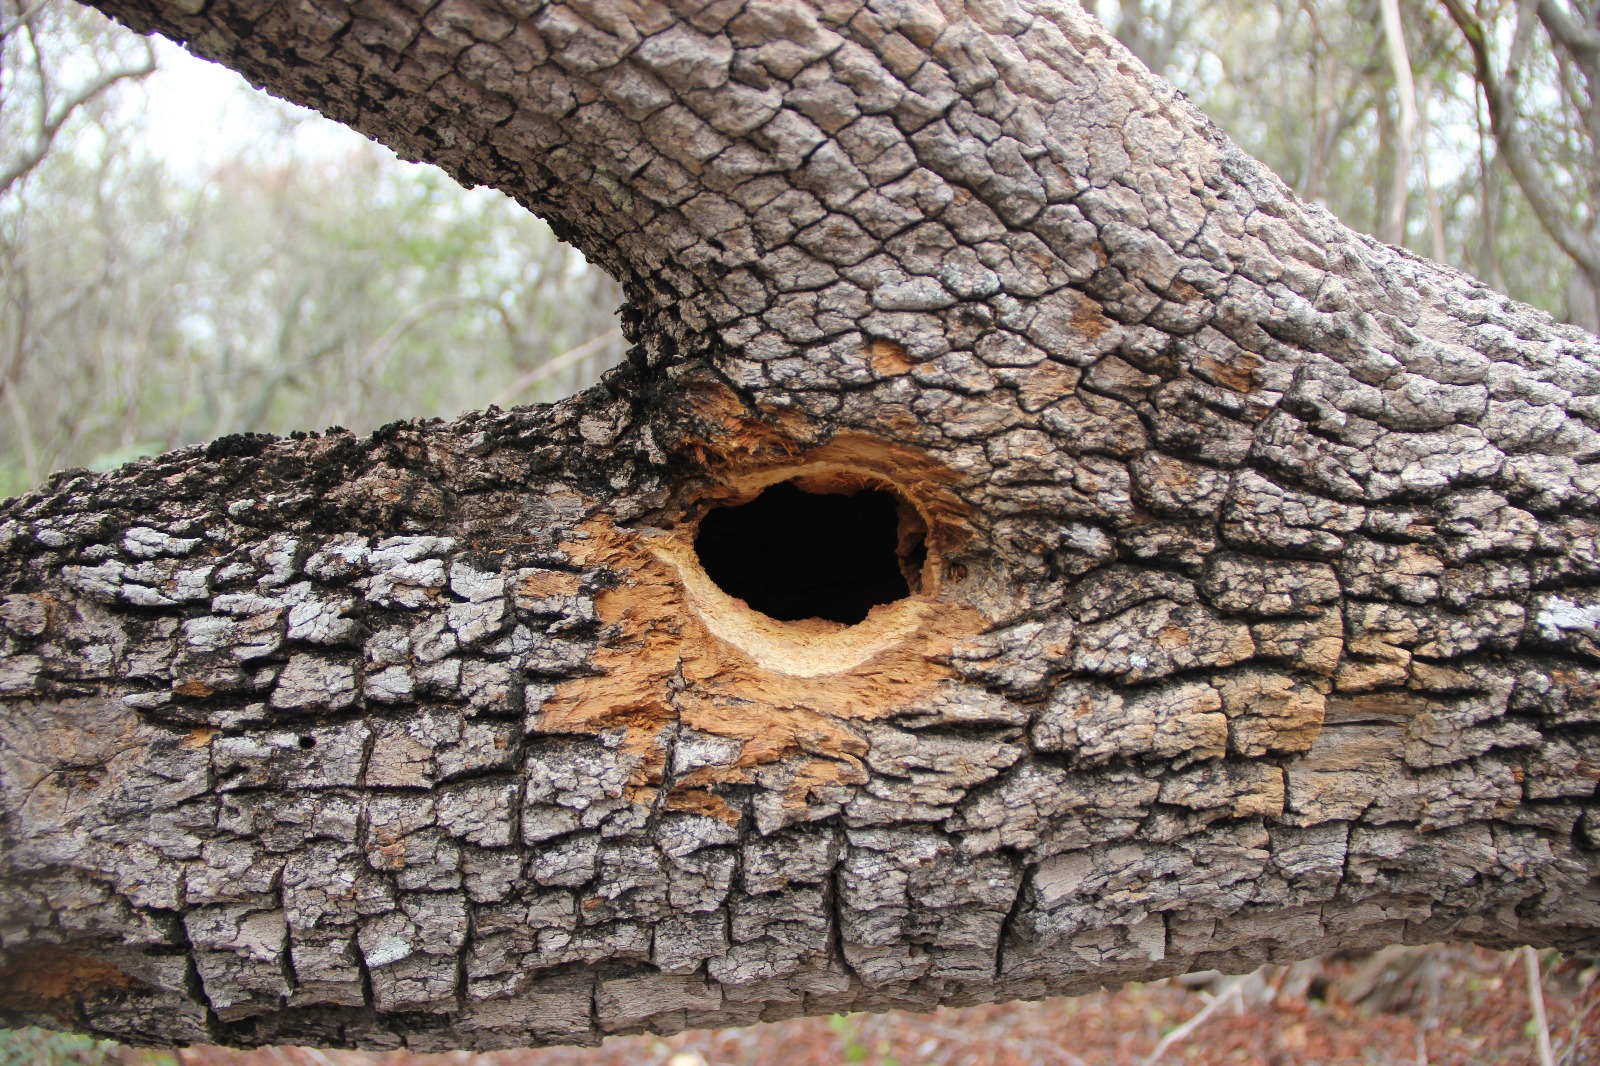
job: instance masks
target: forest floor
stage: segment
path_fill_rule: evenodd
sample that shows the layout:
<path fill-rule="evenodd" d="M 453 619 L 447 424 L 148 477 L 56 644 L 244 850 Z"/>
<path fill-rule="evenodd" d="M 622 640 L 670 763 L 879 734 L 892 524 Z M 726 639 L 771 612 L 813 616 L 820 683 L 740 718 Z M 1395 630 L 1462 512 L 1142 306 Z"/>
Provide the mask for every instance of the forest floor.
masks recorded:
<path fill-rule="evenodd" d="M 1269 967 L 1243 979 L 1199 975 L 1080 997 L 912 1014 L 847 1015 L 680 1034 L 671 1038 L 613 1037 L 595 1049 L 566 1048 L 438 1055 L 374 1054 L 283 1048 L 245 1052 L 198 1046 L 175 1053 L 177 1066 L 842 1066 L 1143 1066 L 1169 1035 L 1158 1061 L 1175 1066 L 1386 1064 L 1539 1066 L 1541 1060 L 1523 953 L 1458 947 L 1392 948 L 1371 957 L 1321 959 L 1287 968 Z M 1542 990 L 1553 1063 L 1562 1066 L 1600 1066 L 1600 957 L 1566 959 L 1547 951 L 1540 956 Z M 121 1066 L 174 1063 L 173 1052 L 156 1056 L 127 1050 L 106 1059 Z M 1198 1024 L 1183 1028 L 1210 1007 Z"/>

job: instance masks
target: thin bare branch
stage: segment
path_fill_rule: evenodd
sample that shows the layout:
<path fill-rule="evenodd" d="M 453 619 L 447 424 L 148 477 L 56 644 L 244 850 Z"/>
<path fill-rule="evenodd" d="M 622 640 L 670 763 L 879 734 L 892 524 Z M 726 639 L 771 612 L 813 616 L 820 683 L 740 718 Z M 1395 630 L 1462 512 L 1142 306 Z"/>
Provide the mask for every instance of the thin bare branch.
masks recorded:
<path fill-rule="evenodd" d="M 1553 38 L 1570 51 L 1600 58 L 1600 34 L 1573 18 L 1571 14 L 1553 0 L 1538 0 L 1538 18 Z"/>
<path fill-rule="evenodd" d="M 1431 127 L 1428 109 L 1432 100 L 1433 92 L 1431 79 L 1424 78 L 1419 98 L 1420 111 L 1419 118 L 1423 131 L 1423 142 L 1420 157 L 1424 187 L 1424 196 L 1431 244 L 1430 249 L 1432 256 L 1443 263 L 1448 258 L 1443 218 L 1436 185 L 1434 180 L 1427 132 Z"/>
<path fill-rule="evenodd" d="M 1533 39 L 1533 33 L 1538 23 L 1536 12 L 1541 0 L 1519 0 L 1513 36 L 1508 55 L 1504 77 L 1510 92 L 1515 92 L 1520 83 Z"/>
<path fill-rule="evenodd" d="M 34 133 L 33 142 L 25 152 L 9 166 L 0 171 L 0 195 L 4 195 L 12 186 L 38 166 L 48 154 L 63 125 L 82 107 L 119 82 L 145 77 L 156 69 L 156 59 L 153 49 L 145 42 L 143 60 L 132 66 L 106 71 L 63 101 L 59 106 L 45 114 Z M 41 82 L 40 92 L 41 108 L 46 108 L 45 83 Z M 44 77 L 42 69 L 38 76 Z"/>
<path fill-rule="evenodd" d="M 44 9 L 48 0 L 41 0 L 33 4 L 25 7 L 19 6 L 19 12 L 15 17 L 0 21 L 0 41 L 8 38 L 20 28 L 24 26 L 30 26 L 38 13 Z"/>
<path fill-rule="evenodd" d="M 491 406 L 501 406 L 514 400 L 536 384 L 597 354 L 607 345 L 622 339 L 620 330 L 612 329 L 545 361 L 516 380 L 491 401 Z"/>
<path fill-rule="evenodd" d="M 1172 1046 L 1186 1039 L 1215 1013 L 1231 1001 L 1238 1001 L 1243 988 L 1250 975 L 1234 977 L 1221 992 L 1204 1008 L 1189 1020 L 1166 1035 L 1143 1061 L 1142 1066 L 1155 1066 Z"/>

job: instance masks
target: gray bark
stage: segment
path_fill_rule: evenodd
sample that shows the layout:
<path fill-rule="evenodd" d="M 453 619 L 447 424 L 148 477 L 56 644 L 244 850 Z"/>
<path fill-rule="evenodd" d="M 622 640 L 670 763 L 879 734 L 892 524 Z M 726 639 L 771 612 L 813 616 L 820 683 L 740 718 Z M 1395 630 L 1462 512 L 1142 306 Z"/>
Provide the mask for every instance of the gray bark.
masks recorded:
<path fill-rule="evenodd" d="M 0 921 L 3 1016 L 148 1042 L 300 1043 L 429 1049 L 594 1041 L 609 1033 L 1081 992 L 1109 983 L 1438 938 L 1589 949 L 1600 943 L 1600 352 L 1595 341 L 1452 271 L 1360 237 L 1291 195 L 1073 6 L 1039 3 L 572 2 L 233 0 L 171 4 L 108 0 L 100 6 L 419 157 L 517 196 L 627 283 L 631 362 L 588 393 L 554 406 L 286 440 L 240 436 L 100 474 L 66 473 L 0 513 L 5 641 L 0 667 Z M 723 593 L 699 569 L 693 537 L 703 515 L 791 477 L 813 492 L 885 487 L 901 498 L 900 559 L 915 588 L 857 625 L 772 621 Z"/>

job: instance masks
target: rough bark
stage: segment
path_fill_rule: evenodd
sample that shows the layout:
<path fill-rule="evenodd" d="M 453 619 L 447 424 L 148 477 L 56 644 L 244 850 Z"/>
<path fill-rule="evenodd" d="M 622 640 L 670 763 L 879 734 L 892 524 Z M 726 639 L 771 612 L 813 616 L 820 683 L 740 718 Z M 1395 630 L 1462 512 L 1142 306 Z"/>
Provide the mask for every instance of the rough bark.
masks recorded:
<path fill-rule="evenodd" d="M 1295 198 L 1070 4 L 721 0 L 716 3 L 334 0 L 106 1 L 101 6 L 470 181 L 508 190 L 627 282 L 631 362 L 588 393 L 554 406 L 286 440 L 237 436 L 100 475 L 68 474 L 5 506 L 0 822 L 4 1016 L 146 1041 L 493 1047 L 830 1012 L 1072 993 L 1126 980 L 1437 938 L 1584 948 L 1600 944 L 1600 352 L 1595 341 L 1449 270 L 1357 236 Z M 767 619 L 717 589 L 695 556 L 700 518 L 787 479 L 812 492 L 893 491 L 908 595 L 855 625 Z"/>

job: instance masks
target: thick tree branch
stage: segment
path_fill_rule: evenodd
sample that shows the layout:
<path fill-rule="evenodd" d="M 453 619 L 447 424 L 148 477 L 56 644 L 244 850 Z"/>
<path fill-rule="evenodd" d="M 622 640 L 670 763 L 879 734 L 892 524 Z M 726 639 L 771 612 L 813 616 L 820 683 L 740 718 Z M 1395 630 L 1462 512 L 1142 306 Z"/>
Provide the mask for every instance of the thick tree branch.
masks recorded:
<path fill-rule="evenodd" d="M 52 102 L 49 82 L 36 44 L 31 49 L 34 57 L 39 90 L 36 104 L 37 114 L 28 146 L 0 170 L 0 195 L 4 195 L 14 184 L 33 171 L 48 155 L 62 127 L 80 109 L 119 82 L 145 77 L 155 69 L 155 53 L 146 45 L 144 59 L 135 65 L 104 71 L 62 99 Z M 26 32 L 27 20 L 18 20 Z"/>

